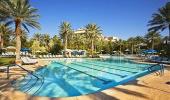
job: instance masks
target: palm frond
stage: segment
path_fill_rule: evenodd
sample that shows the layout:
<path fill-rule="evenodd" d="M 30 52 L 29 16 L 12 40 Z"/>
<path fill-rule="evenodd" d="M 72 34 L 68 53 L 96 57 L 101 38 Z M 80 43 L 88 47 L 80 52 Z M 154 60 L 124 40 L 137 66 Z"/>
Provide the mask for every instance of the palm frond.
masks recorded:
<path fill-rule="evenodd" d="M 39 17 L 39 16 L 40 15 L 36 14 L 38 10 L 32 7 L 31 6 L 29 2 L 29 0 L 0 0 L 3 2 L 0 2 L 0 17 L 1 21 L 4 21 L 9 22 L 5 24 L 14 24 L 16 19 L 20 21 L 24 29 L 25 28 L 28 31 L 27 25 L 28 26 L 32 28 L 36 28 L 40 29 L 40 25 L 37 21 Z M 14 22 L 11 22 L 12 21 Z"/>
<path fill-rule="evenodd" d="M 158 12 L 153 14 L 152 17 L 152 18 L 148 23 L 149 28 L 148 31 L 160 31 L 158 30 L 162 31 L 166 29 L 167 28 L 169 28 L 170 24 L 170 2 L 168 2 L 165 6 L 159 9 L 158 8 Z"/>
<path fill-rule="evenodd" d="M 10 20 L 11 21 L 8 21 L 4 24 L 7 26 L 9 26 L 13 24 L 14 22 Z"/>
<path fill-rule="evenodd" d="M 28 33 L 29 31 L 29 30 L 25 24 L 23 22 L 22 25 L 24 28 L 24 30 L 25 28 Z"/>

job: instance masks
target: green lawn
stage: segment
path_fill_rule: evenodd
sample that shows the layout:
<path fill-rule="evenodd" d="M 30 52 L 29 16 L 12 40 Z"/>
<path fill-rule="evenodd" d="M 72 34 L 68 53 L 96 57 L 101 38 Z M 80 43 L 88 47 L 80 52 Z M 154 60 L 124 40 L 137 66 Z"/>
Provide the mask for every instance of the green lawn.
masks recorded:
<path fill-rule="evenodd" d="M 15 58 L 0 58 L 0 66 L 7 65 L 13 63 L 15 60 Z"/>

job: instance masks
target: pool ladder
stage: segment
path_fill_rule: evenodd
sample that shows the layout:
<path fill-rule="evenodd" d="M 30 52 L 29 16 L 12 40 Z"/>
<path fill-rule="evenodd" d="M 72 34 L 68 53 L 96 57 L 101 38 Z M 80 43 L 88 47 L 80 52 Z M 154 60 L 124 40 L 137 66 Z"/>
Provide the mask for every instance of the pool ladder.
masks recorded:
<path fill-rule="evenodd" d="M 164 73 L 164 64 L 158 63 L 159 64 L 152 65 L 146 69 L 150 72 L 152 72 L 156 73 L 157 77 L 158 75 L 162 76 Z"/>
<path fill-rule="evenodd" d="M 24 71 L 28 73 L 27 76 L 27 78 L 24 74 L 23 76 L 22 74 L 23 78 L 22 80 L 14 80 L 11 82 L 12 86 L 19 90 L 22 90 L 22 92 L 27 93 L 28 93 L 33 89 L 35 88 L 34 86 L 38 86 L 38 88 L 36 87 L 36 91 L 35 89 L 33 93 L 30 93 L 33 95 L 37 93 L 41 88 L 44 83 L 44 77 L 42 75 L 33 73 L 33 72 L 28 70 L 17 64 L 12 64 L 8 66 L 7 67 L 7 79 L 9 79 L 9 75 L 10 67 L 15 66 L 19 67 L 20 68 Z M 20 85 L 18 85 L 22 82 L 26 82 L 24 84 Z M 30 79 L 28 79 L 28 74 L 30 77 Z M 20 83 L 17 83 L 18 82 Z"/>

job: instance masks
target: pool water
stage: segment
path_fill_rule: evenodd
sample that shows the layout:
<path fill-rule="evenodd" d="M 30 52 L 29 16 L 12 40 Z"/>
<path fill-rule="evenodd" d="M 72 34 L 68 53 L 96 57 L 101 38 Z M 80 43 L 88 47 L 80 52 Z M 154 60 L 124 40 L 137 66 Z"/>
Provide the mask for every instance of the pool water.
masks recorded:
<path fill-rule="evenodd" d="M 53 61 L 48 65 L 34 72 L 35 75 L 40 75 L 43 77 L 43 81 L 41 81 L 30 75 L 28 75 L 23 79 L 17 81 L 14 86 L 19 90 L 27 93 L 31 95 L 50 97 L 67 97 L 83 95 L 93 93 L 107 89 L 127 82 L 131 80 L 133 80 L 139 77 L 147 74 L 150 73 L 147 69 L 150 65 L 146 64 L 141 64 L 130 61 L 123 57 L 111 57 L 113 58 L 105 59 L 89 59 L 85 58 L 69 59 L 58 59 Z"/>

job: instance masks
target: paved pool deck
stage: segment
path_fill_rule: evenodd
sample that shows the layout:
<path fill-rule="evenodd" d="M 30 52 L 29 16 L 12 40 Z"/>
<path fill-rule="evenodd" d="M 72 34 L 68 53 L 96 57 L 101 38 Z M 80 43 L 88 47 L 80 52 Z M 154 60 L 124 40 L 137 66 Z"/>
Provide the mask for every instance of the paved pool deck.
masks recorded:
<path fill-rule="evenodd" d="M 97 93 L 80 96 L 73 97 L 59 98 L 55 98 L 41 97 L 31 96 L 20 91 L 16 91 L 10 84 L 7 84 L 12 80 L 19 77 L 24 74 L 26 74 L 26 73 L 18 68 L 15 68 L 10 71 L 10 80 L 7 80 L 6 77 L 6 73 L 0 72 L 0 100 L 170 100 L 170 85 L 166 84 L 166 82 L 170 81 L 170 66 L 167 66 L 165 70 L 165 72 L 163 76 L 157 76 L 157 75 L 153 73 L 139 78 L 135 80 L 122 85 L 117 86 L 103 91 Z M 39 60 L 39 63 L 36 65 L 35 66 L 31 65 L 24 65 L 24 68 L 28 69 L 33 71 L 40 67 L 50 63 L 50 61 L 48 60 Z"/>

